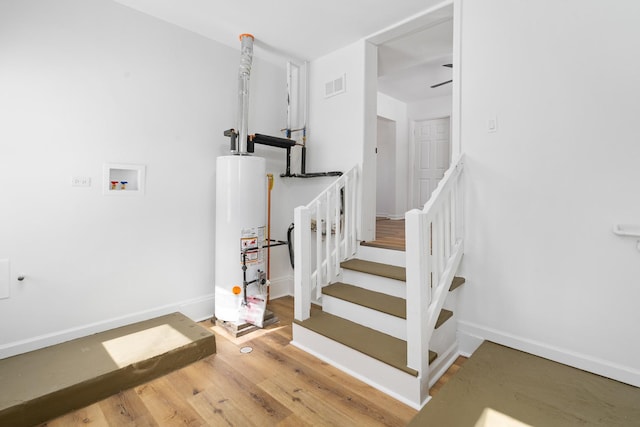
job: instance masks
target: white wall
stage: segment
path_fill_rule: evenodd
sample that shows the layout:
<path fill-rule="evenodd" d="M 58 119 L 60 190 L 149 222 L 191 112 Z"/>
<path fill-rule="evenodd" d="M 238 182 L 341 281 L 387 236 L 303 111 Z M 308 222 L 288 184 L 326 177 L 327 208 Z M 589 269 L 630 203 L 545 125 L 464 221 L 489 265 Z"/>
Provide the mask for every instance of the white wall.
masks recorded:
<path fill-rule="evenodd" d="M 538 1 L 485 0 L 484 2 L 464 1 L 462 21 L 462 142 L 466 157 L 467 239 L 463 268 L 467 281 L 463 291 L 461 319 L 465 331 L 640 386 L 640 342 L 637 338 L 637 327 L 640 323 L 640 256 L 633 239 L 618 238 L 611 231 L 614 223 L 640 223 L 638 121 L 640 81 L 640 42 L 637 24 L 640 20 L 640 2 L 604 2 L 592 0 Z M 497 133 L 486 132 L 486 120 L 496 116 L 499 124 Z"/>
<path fill-rule="evenodd" d="M 376 84 L 376 69 L 374 65 L 377 58 L 377 49 L 366 42 L 362 40 L 310 62 L 310 86 L 309 90 L 310 102 L 307 170 L 311 172 L 315 171 L 338 170 L 345 172 L 355 165 L 361 165 L 362 182 L 367 182 L 363 194 L 363 211 L 367 216 L 363 219 L 361 240 L 369 240 L 373 236 L 375 225 L 375 176 L 376 88 L 371 86 Z M 324 96 L 325 83 L 336 79 L 343 75 L 346 76 L 346 92 L 328 98 Z"/>
<path fill-rule="evenodd" d="M 384 94 L 378 92 L 377 99 L 377 103 L 378 115 L 385 118 L 396 122 L 395 147 L 396 148 L 395 155 L 395 188 L 394 190 L 395 198 L 393 210 L 390 216 L 393 218 L 404 218 L 405 213 L 409 207 L 409 198 L 411 186 L 411 173 L 412 163 L 410 153 L 409 123 L 407 112 L 407 104 Z"/>
<path fill-rule="evenodd" d="M 407 114 L 410 121 L 414 121 L 439 118 L 451 116 L 452 112 L 452 95 L 444 96 L 431 98 L 420 101 L 407 104 Z"/>
<path fill-rule="evenodd" d="M 235 125 L 236 89 L 239 52 L 107 0 L 58 0 L 54 2 L 27 0 L 6 0 L 0 3 L 0 116 L 2 203 L 0 213 L 0 259 L 11 259 L 11 298 L 0 300 L 0 357 L 177 309 L 197 318 L 211 316 L 213 309 L 214 221 L 215 157 L 228 152 L 228 141 L 221 132 Z M 285 122 L 285 68 L 255 59 L 252 75 L 250 129 L 276 135 Z M 139 163 L 147 166 L 146 195 L 139 197 L 102 196 L 101 184 L 103 162 Z M 268 154 L 268 171 L 283 172 L 284 154 Z M 93 181 L 90 188 L 70 187 L 71 175 L 89 176 Z M 290 274 L 286 254 L 282 249 L 277 274 Z M 283 201 L 287 187 L 276 184 L 273 197 Z M 17 274 L 26 274 L 25 282 L 17 282 Z"/>

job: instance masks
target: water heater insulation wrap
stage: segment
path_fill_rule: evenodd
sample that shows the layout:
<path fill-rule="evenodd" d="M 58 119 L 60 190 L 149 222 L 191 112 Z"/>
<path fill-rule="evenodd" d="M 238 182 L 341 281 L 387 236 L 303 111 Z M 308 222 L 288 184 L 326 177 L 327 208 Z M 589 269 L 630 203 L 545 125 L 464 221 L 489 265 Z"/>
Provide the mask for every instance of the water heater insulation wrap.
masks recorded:
<path fill-rule="evenodd" d="M 258 270 L 265 271 L 266 267 L 265 253 L 266 193 L 266 168 L 265 159 L 257 157 L 235 155 L 218 157 L 216 169 L 216 222 L 215 265 L 215 315 L 217 319 L 232 322 L 239 322 L 238 315 L 243 293 L 233 294 L 233 287 L 241 287 L 243 283 L 242 256 L 243 249 L 247 251 L 247 282 L 257 279 Z M 255 284 L 248 287 L 248 296 L 260 293 L 259 287 Z"/>

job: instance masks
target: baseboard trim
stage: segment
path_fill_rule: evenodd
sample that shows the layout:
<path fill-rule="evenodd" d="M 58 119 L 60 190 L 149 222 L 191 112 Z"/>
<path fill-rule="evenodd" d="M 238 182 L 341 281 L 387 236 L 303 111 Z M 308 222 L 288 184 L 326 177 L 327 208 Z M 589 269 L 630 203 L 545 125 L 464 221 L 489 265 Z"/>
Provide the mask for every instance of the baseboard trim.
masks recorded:
<path fill-rule="evenodd" d="M 458 321 L 458 331 L 461 341 L 468 340 L 475 343 L 479 339 L 484 339 L 541 357 L 628 384 L 640 388 L 640 371 L 633 368 L 602 359 L 579 353 L 537 341 L 514 335 L 503 331 L 464 321 Z"/>
<path fill-rule="evenodd" d="M 213 316 L 214 304 L 214 293 L 204 296 L 153 308 L 84 325 L 34 337 L 27 339 L 0 345 L 0 359 L 2 359 L 86 336 L 168 314 L 178 311 L 195 321 L 201 321 Z"/>
<path fill-rule="evenodd" d="M 291 275 L 287 275 L 270 280 L 270 299 L 274 299 L 286 296 L 292 296 L 293 294 L 294 277 Z"/>

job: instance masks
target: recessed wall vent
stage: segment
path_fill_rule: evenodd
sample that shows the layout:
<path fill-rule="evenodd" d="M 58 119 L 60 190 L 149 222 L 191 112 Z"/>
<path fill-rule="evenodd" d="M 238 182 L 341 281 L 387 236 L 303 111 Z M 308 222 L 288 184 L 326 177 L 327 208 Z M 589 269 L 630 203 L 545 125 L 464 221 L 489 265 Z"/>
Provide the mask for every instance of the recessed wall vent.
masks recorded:
<path fill-rule="evenodd" d="M 346 92 L 346 75 L 342 75 L 342 76 L 334 80 L 325 83 L 325 98 L 327 98 Z"/>

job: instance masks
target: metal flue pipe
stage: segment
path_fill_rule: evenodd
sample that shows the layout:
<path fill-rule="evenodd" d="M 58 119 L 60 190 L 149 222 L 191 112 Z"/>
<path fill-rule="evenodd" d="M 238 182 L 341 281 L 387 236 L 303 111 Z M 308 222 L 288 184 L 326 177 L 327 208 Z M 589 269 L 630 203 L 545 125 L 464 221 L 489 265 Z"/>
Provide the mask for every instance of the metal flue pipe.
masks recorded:
<path fill-rule="evenodd" d="M 232 152 L 233 154 L 244 155 L 248 154 L 248 145 L 247 141 L 248 133 L 249 86 L 249 84 L 253 53 L 253 47 L 254 37 L 250 34 L 242 34 L 239 36 L 241 43 L 241 54 L 238 78 L 239 89 L 238 90 L 238 106 L 237 123 L 238 139 L 236 147 Z"/>

